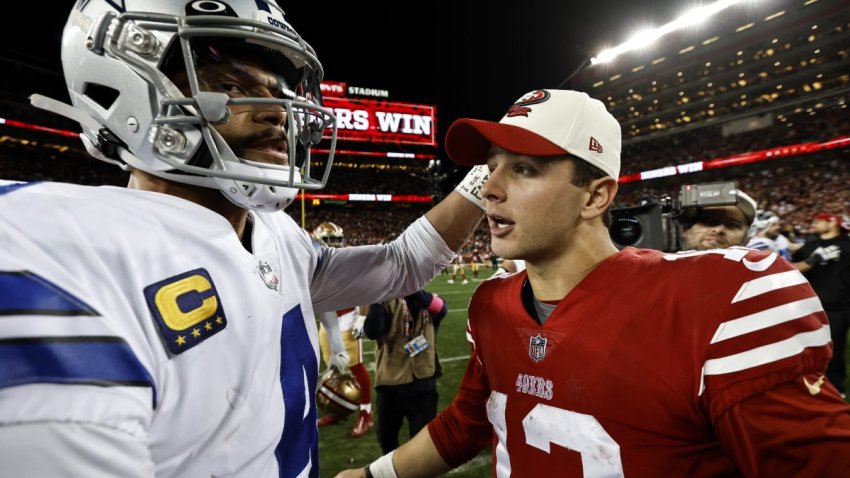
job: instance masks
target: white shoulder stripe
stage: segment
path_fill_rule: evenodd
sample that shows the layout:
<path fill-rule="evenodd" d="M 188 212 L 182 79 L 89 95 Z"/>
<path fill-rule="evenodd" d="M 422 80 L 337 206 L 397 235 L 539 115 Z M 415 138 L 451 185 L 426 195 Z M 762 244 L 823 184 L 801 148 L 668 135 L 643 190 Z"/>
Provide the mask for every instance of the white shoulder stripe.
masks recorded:
<path fill-rule="evenodd" d="M 831 340 L 829 326 L 825 325 L 821 328 L 813 331 L 801 333 L 784 340 L 725 357 L 706 361 L 703 368 L 703 375 L 718 375 L 741 371 L 764 364 L 774 362 L 798 354 L 808 347 L 821 346 L 828 344 Z"/>
<path fill-rule="evenodd" d="M 711 342 L 712 344 L 776 325 L 803 317 L 823 310 L 820 300 L 815 296 L 775 307 L 720 324 Z"/>
<path fill-rule="evenodd" d="M 807 282 L 806 278 L 797 269 L 758 278 L 747 282 L 742 285 L 733 299 L 732 304 L 741 301 L 778 289 L 797 285 Z"/>
<path fill-rule="evenodd" d="M 18 316 L 7 316 L 0 320 L 0 338 L 30 338 L 76 336 L 116 336 L 115 330 L 109 327 L 103 317 L 99 316 L 48 316 L 22 315 Z"/>

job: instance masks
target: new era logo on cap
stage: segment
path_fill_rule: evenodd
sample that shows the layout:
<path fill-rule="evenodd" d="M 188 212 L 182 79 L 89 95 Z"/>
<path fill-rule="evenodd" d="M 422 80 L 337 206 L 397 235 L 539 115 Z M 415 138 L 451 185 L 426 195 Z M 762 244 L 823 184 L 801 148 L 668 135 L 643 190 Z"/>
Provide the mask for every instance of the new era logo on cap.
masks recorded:
<path fill-rule="evenodd" d="M 594 151 L 598 153 L 603 153 L 603 148 L 601 144 L 594 138 L 591 135 L 590 139 L 589 150 Z"/>
<path fill-rule="evenodd" d="M 448 155 L 455 163 L 472 165 L 485 163 L 490 145 L 496 145 L 513 153 L 534 156 L 558 156 L 569 154 L 584 160 L 617 179 L 620 169 L 621 130 L 618 122 L 606 109 L 603 103 L 582 92 L 570 90 L 534 90 L 520 97 L 498 123 L 490 121 L 464 118 L 454 122 L 448 130 L 445 142 Z"/>

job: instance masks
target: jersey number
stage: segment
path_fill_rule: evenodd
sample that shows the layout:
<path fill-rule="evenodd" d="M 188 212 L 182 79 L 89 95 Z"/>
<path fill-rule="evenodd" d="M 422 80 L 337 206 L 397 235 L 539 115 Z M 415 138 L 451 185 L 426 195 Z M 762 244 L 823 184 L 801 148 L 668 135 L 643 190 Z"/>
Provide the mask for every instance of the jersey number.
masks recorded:
<path fill-rule="evenodd" d="M 620 453 L 620 447 L 593 416 L 579 413 L 538 403 L 522 420 L 524 435 L 527 444 L 548 453 L 552 444 L 580 453 L 585 477 L 624 477 Z M 507 429 L 505 417 L 505 411 L 507 403 L 507 395 L 493 391 L 488 402 L 488 416 L 499 439 L 496 452 L 497 476 L 510 475 L 509 455 L 506 447 Z"/>

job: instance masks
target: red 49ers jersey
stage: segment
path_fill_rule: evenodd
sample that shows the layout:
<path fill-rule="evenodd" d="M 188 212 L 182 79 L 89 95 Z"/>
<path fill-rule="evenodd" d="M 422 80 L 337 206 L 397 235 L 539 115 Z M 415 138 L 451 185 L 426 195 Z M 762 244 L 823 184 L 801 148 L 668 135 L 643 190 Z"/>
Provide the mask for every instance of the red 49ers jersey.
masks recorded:
<path fill-rule="evenodd" d="M 832 353 L 827 320 L 816 295 L 801 274 L 778 256 L 740 248 L 681 254 L 626 248 L 600 264 L 557 305 L 542 327 L 523 307 L 521 294 L 526 272 L 482 282 L 470 302 L 468 337 L 473 350 L 459 396 L 428 429 L 439 451 L 449 464 L 458 464 L 458 442 L 480 443 L 492 434 L 494 476 L 718 477 L 741 476 L 731 450 L 718 437 L 716 424 L 731 407 L 747 398 L 813 372 L 822 372 Z"/>

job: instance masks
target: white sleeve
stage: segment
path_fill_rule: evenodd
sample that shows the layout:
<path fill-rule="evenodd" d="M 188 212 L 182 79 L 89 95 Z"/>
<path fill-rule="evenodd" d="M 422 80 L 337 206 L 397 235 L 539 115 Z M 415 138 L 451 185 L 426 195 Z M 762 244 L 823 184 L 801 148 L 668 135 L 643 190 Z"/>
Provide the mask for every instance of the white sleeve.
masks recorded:
<path fill-rule="evenodd" d="M 345 352 L 345 348 L 342 339 L 338 317 L 336 312 L 323 312 L 319 314 L 320 320 L 326 331 L 329 341 L 331 350 L 331 354 L 336 354 L 341 352 Z"/>
<path fill-rule="evenodd" d="M 386 245 L 378 245 L 347 247 L 337 249 L 323 248 L 311 285 L 314 310 L 318 312 L 333 311 L 349 307 L 380 302 L 410 294 L 425 286 L 445 267 L 450 263 L 454 254 L 424 215 L 408 227 L 398 238 Z"/>
<path fill-rule="evenodd" d="M 115 429 L 87 423 L 60 422 L 37 422 L 24 424 L 0 426 L 0 467 L 3 476 L 28 477 L 57 477 L 61 476 L 95 478 L 154 478 L 155 469 L 146 440 Z"/>

